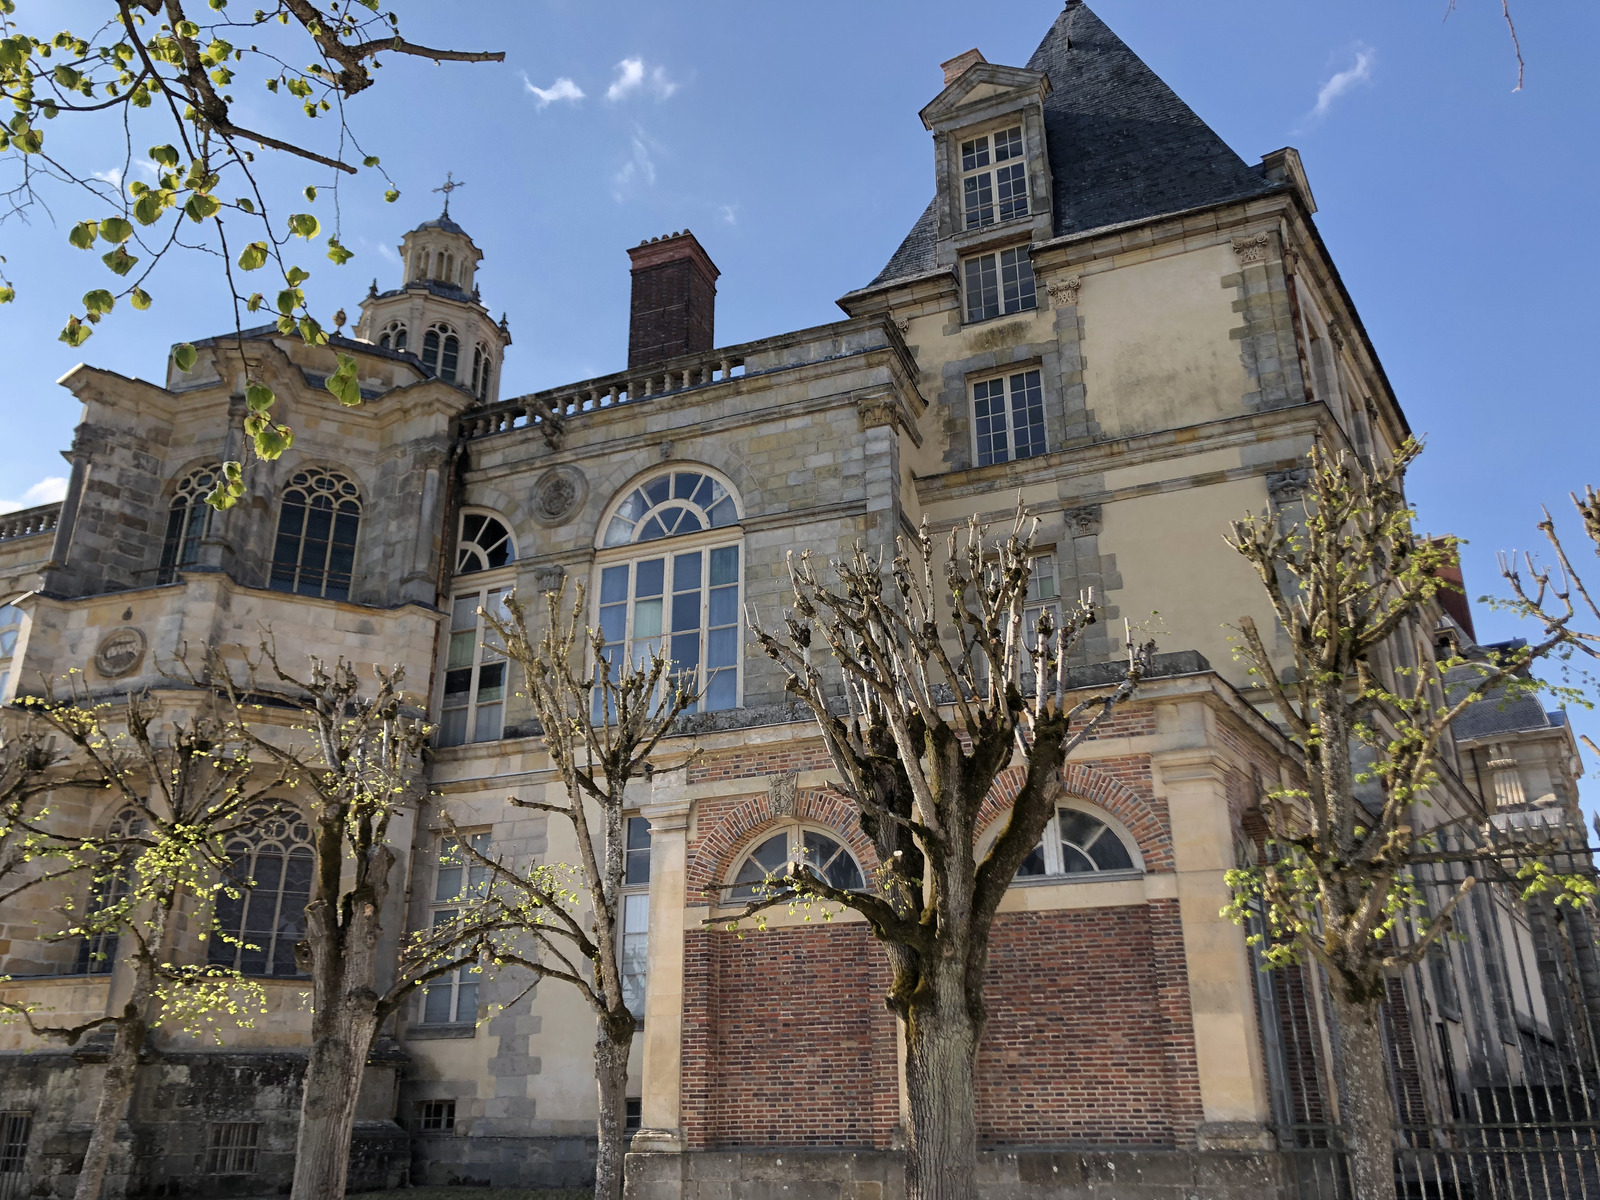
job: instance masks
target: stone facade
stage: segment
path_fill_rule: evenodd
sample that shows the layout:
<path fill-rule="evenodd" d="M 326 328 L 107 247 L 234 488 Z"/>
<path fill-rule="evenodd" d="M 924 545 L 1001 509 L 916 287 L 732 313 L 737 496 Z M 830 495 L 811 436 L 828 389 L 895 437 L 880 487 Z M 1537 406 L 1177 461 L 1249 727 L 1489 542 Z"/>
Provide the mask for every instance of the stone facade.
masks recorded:
<path fill-rule="evenodd" d="M 187 702 L 167 673 L 187 644 L 250 648 L 268 627 L 281 652 L 404 667 L 411 700 L 441 724 L 428 767 L 433 796 L 392 826 L 401 854 L 386 936 L 430 922 L 442 811 L 507 852 L 573 862 L 570 830 L 508 802 L 557 787 L 525 701 L 477 650 L 473 611 L 499 588 L 536 591 L 583 580 L 602 625 L 621 583 L 625 633 L 645 637 L 641 605 L 692 596 L 669 630 L 726 683 L 662 748 L 635 801 L 650 830 L 643 1021 L 629 1075 L 640 1113 L 628 1188 L 640 1200 L 776 1195 L 892 1200 L 903 1192 L 897 1030 L 881 1001 L 885 970 L 862 921 L 772 913 L 767 932 L 727 933 L 726 889 L 751 851 L 787 830 L 827 837 L 870 873 L 872 849 L 836 795 L 817 733 L 743 634 L 743 612 L 773 620 L 788 596 L 787 552 L 885 548 L 924 520 L 940 535 L 975 513 L 1003 521 L 1020 497 L 1040 519 L 1040 604 L 1090 588 L 1109 618 L 1136 618 L 1166 651 L 1157 674 L 1064 771 L 1068 811 L 1120 845 L 1125 865 L 1068 873 L 1064 849 L 1007 895 L 996 936 L 980 1091 L 984 1196 L 1269 1197 L 1281 1186 L 1257 989 L 1243 931 L 1218 916 L 1254 803 L 1294 765 L 1230 651 L 1224 625 L 1263 607 L 1258 583 L 1220 541 L 1230 519 L 1283 502 L 1282 483 L 1315 439 L 1382 456 L 1408 427 L 1312 221 L 1314 202 L 1292 149 L 1244 164 L 1084 6 L 1073 0 L 1026 68 L 966 56 L 927 109 L 939 195 L 875 281 L 841 299 L 843 320 L 727 348 L 711 344 L 715 267 L 688 233 L 635 248 L 635 345 L 626 370 L 523 397 L 498 398 L 508 324 L 491 320 L 472 279 L 481 252 L 447 214 L 406 235 L 402 286 L 367 296 L 352 336 L 310 349 L 268 328 L 196 342 L 200 359 L 159 386 L 83 365 L 62 381 L 84 407 L 63 506 L 0 521 L 0 598 L 19 614 L 0 701 L 76 668 L 97 696 L 147 688 L 177 709 Z M 577 1184 L 592 1170 L 592 1019 L 573 995 L 505 971 L 408 1004 L 370 1070 L 356 1183 Z M 134 1107 L 116 1184 L 126 1195 L 270 1192 L 286 1181 L 298 1067 L 309 1031 L 302 980 L 267 978 L 269 1012 L 218 1049 L 160 1031 Z M 68 1190 L 94 1084 L 93 1057 L 58 1053 L 0 1026 L 0 1109 L 31 1112 L 30 1172 L 39 1196 Z M 77 947 L 50 938 L 70 893 L 39 888 L 0 909 L 0 963 L 8 996 L 41 1000 L 61 1016 L 104 1014 L 128 989 L 123 969 L 81 974 Z M 172 520 L 190 472 L 241 454 L 242 379 L 270 381 L 298 439 L 281 460 L 246 467 L 247 496 L 188 539 Z M 1015 129 L 1025 170 L 1022 213 L 968 226 L 963 146 Z M 360 512 L 345 569 L 294 508 L 324 480 L 342 481 Z M 259 1126 L 250 1176 L 210 1178 L 210 1138 L 226 1122 Z M 1089 689 L 1114 679 L 1126 627 L 1104 619 L 1086 643 L 1073 682 Z M 357 358 L 365 404 L 342 409 L 322 387 L 339 351 Z M 55 805 L 67 824 L 99 829 L 113 814 L 102 802 L 64 794 Z M 1326 1093 L 1314 1066 L 1292 1076 L 1302 1096 Z M 193 921 L 172 949 L 197 961 Z M 984 269 L 997 281 L 993 314 L 982 309 Z M 1133 135 L 1124 114 L 1156 113 Z M 1303 989 L 1277 1001 L 1309 1012 Z"/>

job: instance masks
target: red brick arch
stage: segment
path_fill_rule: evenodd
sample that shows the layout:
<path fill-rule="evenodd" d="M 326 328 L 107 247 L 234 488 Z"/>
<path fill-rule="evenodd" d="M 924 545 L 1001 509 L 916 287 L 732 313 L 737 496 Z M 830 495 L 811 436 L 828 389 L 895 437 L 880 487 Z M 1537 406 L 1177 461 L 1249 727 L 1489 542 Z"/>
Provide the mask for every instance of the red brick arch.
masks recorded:
<path fill-rule="evenodd" d="M 1147 871 L 1171 871 L 1174 862 L 1169 825 L 1159 804 L 1141 795 L 1111 773 L 1077 762 L 1068 762 L 1061 770 L 1062 782 L 1068 796 L 1090 802 L 1116 817 L 1134 837 Z M 1025 767 L 1016 764 L 998 775 L 980 812 L 978 826 L 980 834 L 998 817 L 1008 810 L 1026 775 Z"/>
<path fill-rule="evenodd" d="M 878 864 L 871 842 L 861 830 L 852 804 L 839 794 L 825 789 L 798 789 L 793 814 L 787 817 L 773 812 L 770 794 L 765 793 L 742 801 L 720 818 L 711 829 L 702 832 L 687 868 L 687 897 L 690 904 L 715 899 L 715 891 L 744 853 L 760 839 L 760 834 L 781 820 L 795 820 L 829 829 L 840 836 L 869 877 Z"/>

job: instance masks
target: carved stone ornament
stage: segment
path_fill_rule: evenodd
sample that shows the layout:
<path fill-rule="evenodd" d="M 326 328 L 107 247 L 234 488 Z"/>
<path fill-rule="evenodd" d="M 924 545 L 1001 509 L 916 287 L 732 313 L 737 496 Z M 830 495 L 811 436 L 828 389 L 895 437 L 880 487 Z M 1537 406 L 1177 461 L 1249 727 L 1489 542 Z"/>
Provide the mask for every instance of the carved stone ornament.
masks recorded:
<path fill-rule="evenodd" d="M 559 467 L 546 472 L 535 485 L 533 512 L 534 518 L 544 525 L 559 525 L 569 520 L 581 504 L 587 492 L 586 478 L 573 467 Z"/>
<path fill-rule="evenodd" d="M 768 797 L 772 815 L 787 817 L 794 815 L 796 807 L 798 774 L 794 770 L 783 774 L 769 777 Z"/>
<path fill-rule="evenodd" d="M 146 638 L 142 630 L 130 625 L 109 632 L 101 641 L 94 655 L 94 665 L 101 675 L 108 678 L 122 677 L 136 670 L 140 664 L 146 649 Z"/>
<path fill-rule="evenodd" d="M 1078 301 L 1082 281 L 1080 276 L 1074 276 L 1048 285 L 1047 291 L 1053 305 L 1057 307 L 1064 307 L 1076 305 Z"/>
<path fill-rule="evenodd" d="M 1232 247 L 1240 266 L 1266 261 L 1271 240 L 1265 231 L 1254 235 L 1235 237 L 1232 242 Z"/>
<path fill-rule="evenodd" d="M 1283 471 L 1269 472 L 1267 476 L 1267 486 L 1271 502 L 1275 505 L 1284 505 L 1298 501 L 1303 496 L 1308 480 L 1308 469 L 1302 467 Z"/>
<path fill-rule="evenodd" d="M 903 410 L 894 397 L 888 393 L 858 398 L 856 404 L 862 430 L 880 426 L 888 426 L 892 427 L 903 424 Z"/>
<path fill-rule="evenodd" d="M 1103 519 L 1102 508 L 1098 503 L 1066 510 L 1063 514 L 1068 535 L 1074 537 L 1098 536 L 1102 530 Z"/>
<path fill-rule="evenodd" d="M 566 576 L 565 568 L 558 565 L 537 566 L 531 571 L 535 594 L 542 595 L 549 592 L 557 592 L 561 590 Z"/>

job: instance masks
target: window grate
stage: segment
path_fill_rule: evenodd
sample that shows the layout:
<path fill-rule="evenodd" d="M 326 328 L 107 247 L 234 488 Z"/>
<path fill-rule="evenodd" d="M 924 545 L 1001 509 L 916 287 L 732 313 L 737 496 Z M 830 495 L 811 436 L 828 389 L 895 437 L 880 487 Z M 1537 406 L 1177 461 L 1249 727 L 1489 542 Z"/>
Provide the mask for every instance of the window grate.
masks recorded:
<path fill-rule="evenodd" d="M 453 1099 L 416 1101 L 415 1125 L 419 1132 L 449 1132 L 454 1130 L 455 1124 L 456 1101 Z"/>
<path fill-rule="evenodd" d="M 256 1170 L 260 1127 L 258 1123 L 227 1122 L 212 1123 L 206 1166 L 206 1174 L 219 1175 L 253 1174 Z"/>
<path fill-rule="evenodd" d="M 0 1174 L 20 1174 L 24 1168 L 31 1131 L 31 1112 L 0 1112 Z"/>

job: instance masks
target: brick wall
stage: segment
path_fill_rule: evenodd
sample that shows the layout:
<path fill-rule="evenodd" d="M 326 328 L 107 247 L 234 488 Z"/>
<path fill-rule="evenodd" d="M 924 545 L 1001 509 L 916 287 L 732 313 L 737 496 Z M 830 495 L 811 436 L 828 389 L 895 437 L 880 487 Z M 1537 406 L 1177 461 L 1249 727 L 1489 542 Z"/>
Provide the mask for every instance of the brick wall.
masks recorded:
<path fill-rule="evenodd" d="M 830 767 L 830 760 L 822 741 L 818 740 L 776 743 L 740 751 L 736 753 L 704 757 L 695 761 L 688 770 L 688 782 L 692 784 L 709 781 L 781 775 L 791 771 L 824 770 Z"/>

